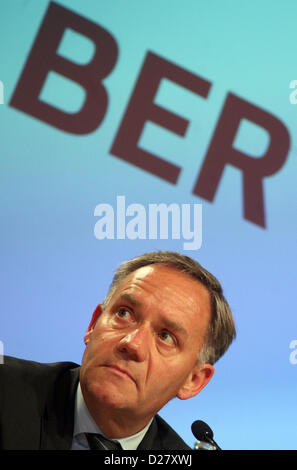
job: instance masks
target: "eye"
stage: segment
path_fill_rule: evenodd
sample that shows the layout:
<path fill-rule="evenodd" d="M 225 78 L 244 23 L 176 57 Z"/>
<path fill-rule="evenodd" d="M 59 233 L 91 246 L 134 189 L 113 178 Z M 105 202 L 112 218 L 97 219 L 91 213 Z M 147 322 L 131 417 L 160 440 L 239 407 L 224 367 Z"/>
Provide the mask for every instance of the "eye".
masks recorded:
<path fill-rule="evenodd" d="M 168 330 L 164 329 L 164 331 L 163 329 L 159 335 L 159 336 L 162 342 L 168 345 L 174 345 L 176 344 L 176 340 L 174 336 Z"/>
<path fill-rule="evenodd" d="M 116 314 L 118 318 L 123 319 L 129 319 L 131 318 L 131 314 L 130 311 L 125 308 L 120 308 L 117 312 Z"/>

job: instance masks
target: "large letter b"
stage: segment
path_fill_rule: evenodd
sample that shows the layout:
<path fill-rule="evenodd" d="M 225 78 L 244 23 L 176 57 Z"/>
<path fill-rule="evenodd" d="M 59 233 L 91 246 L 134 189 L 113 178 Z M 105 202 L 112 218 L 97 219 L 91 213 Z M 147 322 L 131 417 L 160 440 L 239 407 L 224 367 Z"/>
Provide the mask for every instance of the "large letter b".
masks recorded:
<path fill-rule="evenodd" d="M 76 134 L 86 134 L 92 132 L 98 127 L 104 118 L 108 103 L 107 93 L 101 81 L 113 70 L 118 54 L 117 43 L 110 33 L 98 25 L 51 1 L 45 16 L 9 105 L 22 111 L 64 131 Z M 77 83 L 83 87 L 86 93 L 85 101 L 79 111 L 75 113 L 68 113 L 40 100 L 39 96 L 47 76 L 51 70 Z M 58 46 L 67 27 L 89 38 L 95 44 L 95 52 L 91 61 L 83 65 L 75 63 L 57 54 Z"/>

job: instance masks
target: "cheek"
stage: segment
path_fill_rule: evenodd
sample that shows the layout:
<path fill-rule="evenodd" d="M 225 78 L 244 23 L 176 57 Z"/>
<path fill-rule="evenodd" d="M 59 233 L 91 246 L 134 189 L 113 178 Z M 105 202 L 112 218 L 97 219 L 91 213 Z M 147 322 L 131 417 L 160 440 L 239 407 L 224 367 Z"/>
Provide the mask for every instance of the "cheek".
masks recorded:
<path fill-rule="evenodd" d="M 192 367 L 192 362 L 190 365 L 186 360 L 178 359 L 180 360 L 164 361 L 158 361 L 158 364 L 152 364 L 153 377 L 152 378 L 155 383 L 160 391 L 162 391 L 175 394 L 184 383 L 185 382 Z M 159 378 L 162 377 L 162 380 Z"/>
<path fill-rule="evenodd" d="M 176 369 L 174 364 L 171 364 L 171 361 L 166 360 L 158 354 L 151 355 L 151 359 L 148 366 L 147 375 L 148 380 L 153 388 L 153 394 L 154 392 L 158 393 L 168 389 L 172 383 L 173 379 L 176 374 Z"/>
<path fill-rule="evenodd" d="M 90 360 L 94 360 L 99 359 L 102 355 L 107 354 L 111 354 L 116 345 L 120 338 L 119 337 L 120 335 L 115 333 L 112 329 L 103 329 L 97 330 L 95 329 L 90 337 L 85 349 L 84 358 Z"/>

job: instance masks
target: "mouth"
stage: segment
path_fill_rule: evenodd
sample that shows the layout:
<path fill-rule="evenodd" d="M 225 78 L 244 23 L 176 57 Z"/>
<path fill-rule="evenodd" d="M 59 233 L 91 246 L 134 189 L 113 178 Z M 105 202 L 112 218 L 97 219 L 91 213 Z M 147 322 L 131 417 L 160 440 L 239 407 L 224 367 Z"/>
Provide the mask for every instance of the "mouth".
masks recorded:
<path fill-rule="evenodd" d="M 118 374 L 127 378 L 127 377 L 131 380 L 136 384 L 136 382 L 134 378 L 130 375 L 130 373 L 116 365 L 105 365 L 105 367 L 107 367 L 111 369 L 117 373 Z"/>

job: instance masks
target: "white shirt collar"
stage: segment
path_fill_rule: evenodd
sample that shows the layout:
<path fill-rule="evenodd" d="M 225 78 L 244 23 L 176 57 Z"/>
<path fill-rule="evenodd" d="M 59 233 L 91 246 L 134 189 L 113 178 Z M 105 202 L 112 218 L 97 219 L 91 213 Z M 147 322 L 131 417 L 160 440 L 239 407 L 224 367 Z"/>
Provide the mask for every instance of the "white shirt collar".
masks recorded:
<path fill-rule="evenodd" d="M 90 414 L 84 400 L 79 382 L 77 390 L 75 404 L 74 427 L 74 435 L 80 442 L 83 447 L 87 447 L 86 439 L 83 433 L 99 433 L 104 435 Z M 121 445 L 124 450 L 136 450 L 146 433 L 152 421 L 152 419 L 141 431 L 131 436 L 119 439 L 116 439 Z"/>

